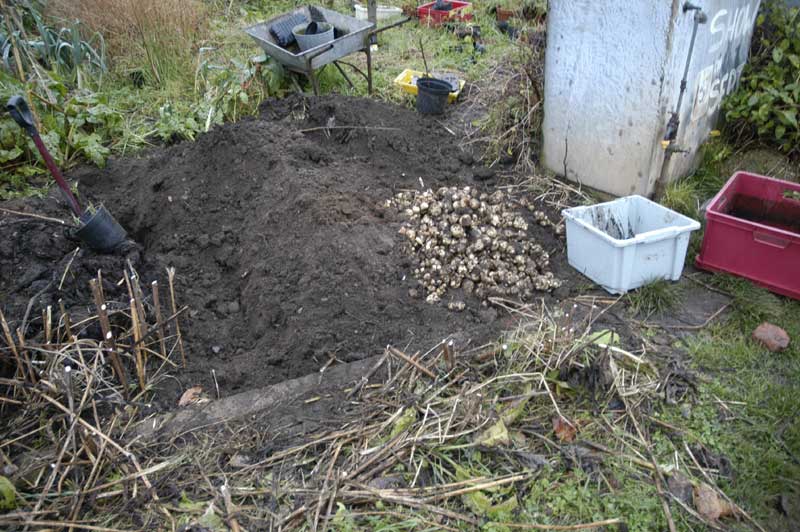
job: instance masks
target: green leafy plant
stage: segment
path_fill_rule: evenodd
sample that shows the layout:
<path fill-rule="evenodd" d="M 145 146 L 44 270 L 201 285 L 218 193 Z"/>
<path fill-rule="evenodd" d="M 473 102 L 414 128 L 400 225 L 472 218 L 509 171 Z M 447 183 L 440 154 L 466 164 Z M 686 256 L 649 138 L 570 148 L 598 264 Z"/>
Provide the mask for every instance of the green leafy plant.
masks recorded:
<path fill-rule="evenodd" d="M 773 0 L 767 3 L 758 18 L 754 49 L 750 62 L 745 68 L 739 89 L 725 101 L 726 118 L 732 129 L 741 136 L 745 135 L 754 136 L 775 144 L 784 152 L 796 154 L 800 152 L 800 7 L 788 8 L 785 3 Z"/>
<path fill-rule="evenodd" d="M 0 69 L 0 100 L 5 101 L 13 94 L 33 94 L 29 101 L 38 118 L 40 135 L 57 164 L 63 167 L 67 167 L 84 158 L 99 166 L 103 165 L 110 152 L 111 139 L 120 139 L 125 137 L 126 126 L 123 113 L 106 94 L 78 90 L 69 91 L 65 85 L 57 81 L 54 73 L 42 90 L 49 94 L 52 101 L 31 91 L 14 77 Z M 43 165 L 33 142 L 11 118 L 6 115 L 0 121 L 0 198 L 7 198 L 27 190 L 29 177 L 44 174 Z"/>
<path fill-rule="evenodd" d="M 695 183 L 689 179 L 681 179 L 669 183 L 666 188 L 661 203 L 665 206 L 680 213 L 693 218 L 697 218 L 699 214 L 698 193 Z"/>
<path fill-rule="evenodd" d="M 88 40 L 84 40 L 79 22 L 74 20 L 69 26 L 58 27 L 47 24 L 39 10 L 28 1 L 13 8 L 8 8 L 0 18 L 0 52 L 3 67 L 8 71 L 17 75 L 26 75 L 39 65 L 45 70 L 57 72 L 62 80 L 73 86 L 82 87 L 88 75 L 102 74 L 107 70 L 105 58 L 105 41 L 99 32 L 93 32 Z"/>
<path fill-rule="evenodd" d="M 195 89 L 202 92 L 207 127 L 212 123 L 222 123 L 225 119 L 234 121 L 242 116 L 255 113 L 263 100 L 268 97 L 282 95 L 285 79 L 283 67 L 263 54 L 244 60 L 234 58 L 214 57 L 214 49 L 201 49 L 195 79 Z"/>
<path fill-rule="evenodd" d="M 201 131 L 201 126 L 197 119 L 195 109 L 178 103 L 174 105 L 169 103 L 160 107 L 158 119 L 155 124 L 157 136 L 167 142 L 173 142 L 184 139 L 190 140 L 194 140 L 197 133 Z"/>

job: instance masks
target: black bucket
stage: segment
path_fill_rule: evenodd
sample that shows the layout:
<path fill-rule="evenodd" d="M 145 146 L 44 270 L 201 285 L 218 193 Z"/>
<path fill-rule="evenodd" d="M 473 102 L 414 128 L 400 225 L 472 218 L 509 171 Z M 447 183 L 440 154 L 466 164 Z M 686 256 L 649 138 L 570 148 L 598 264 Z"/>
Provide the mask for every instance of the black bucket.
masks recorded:
<path fill-rule="evenodd" d="M 418 112 L 422 114 L 442 114 L 448 101 L 449 95 L 452 88 L 450 83 L 436 78 L 420 78 L 417 82 L 418 93 L 416 101 L 416 107 Z"/>
<path fill-rule="evenodd" d="M 80 221 L 82 225 L 75 231 L 74 236 L 78 238 L 92 249 L 99 252 L 106 253 L 112 252 L 116 248 L 126 239 L 127 233 L 117 222 L 104 206 L 100 206 L 93 213 L 87 210 L 83 214 Z"/>

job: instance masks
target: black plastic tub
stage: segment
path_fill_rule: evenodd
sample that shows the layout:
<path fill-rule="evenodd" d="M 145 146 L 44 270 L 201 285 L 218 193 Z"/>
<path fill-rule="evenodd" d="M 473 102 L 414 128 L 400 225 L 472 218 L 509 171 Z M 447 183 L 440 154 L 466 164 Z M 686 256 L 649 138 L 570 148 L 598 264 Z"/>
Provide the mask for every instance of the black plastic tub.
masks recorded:
<path fill-rule="evenodd" d="M 452 86 L 449 82 L 434 78 L 421 78 L 417 80 L 418 92 L 416 102 L 417 111 L 422 114 L 441 114 L 444 112 Z"/>
<path fill-rule="evenodd" d="M 121 243 L 125 241 L 127 235 L 126 231 L 122 228 L 105 207 L 101 206 L 93 212 L 86 210 L 81 217 L 81 225 L 75 232 L 75 237 L 82 241 L 92 249 L 102 253 L 109 253 L 115 250 Z"/>

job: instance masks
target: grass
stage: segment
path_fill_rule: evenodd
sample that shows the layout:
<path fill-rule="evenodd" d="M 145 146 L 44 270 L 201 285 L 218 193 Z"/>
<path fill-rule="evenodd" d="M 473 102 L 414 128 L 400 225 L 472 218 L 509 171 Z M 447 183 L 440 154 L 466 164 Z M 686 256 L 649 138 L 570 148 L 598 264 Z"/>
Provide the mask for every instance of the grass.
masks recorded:
<path fill-rule="evenodd" d="M 682 299 L 682 293 L 679 285 L 664 279 L 660 279 L 651 282 L 626 295 L 625 299 L 634 315 L 640 314 L 649 316 L 652 315 L 661 315 L 677 308 Z"/>
<path fill-rule="evenodd" d="M 800 393 L 800 351 L 796 342 L 800 335 L 800 303 L 780 299 L 757 288 L 739 282 L 731 283 L 726 279 L 722 284 L 733 285 L 735 301 L 730 319 L 703 332 L 689 342 L 688 355 L 694 366 L 707 380 L 701 384 L 699 396 L 687 421 L 675 408 L 665 410 L 666 418 L 689 427 L 689 439 L 698 441 L 731 460 L 733 478 L 722 478 L 720 485 L 770 529 L 789 529 L 775 508 L 778 495 L 798 496 L 796 479 L 800 477 L 800 427 L 797 421 L 797 398 Z M 772 353 L 750 338 L 750 333 L 762 319 L 768 319 L 786 330 L 794 341 L 789 349 L 780 353 Z M 748 301 L 747 307 L 739 307 L 741 301 Z"/>
<path fill-rule="evenodd" d="M 774 295 L 741 279 L 715 275 L 709 281 L 734 297 L 728 317 L 684 342 L 683 359 L 699 377 L 695 396 L 679 406 L 656 402 L 651 415 L 683 430 L 680 435 L 651 423 L 646 426 L 657 463 L 672 464 L 677 453 L 685 462 L 684 439 L 730 459 L 734 475 L 717 479 L 720 487 L 769 529 L 787 529 L 789 525 L 774 508 L 777 495 L 798 493 L 800 430 L 796 412 L 800 390 L 800 304 Z M 113 58 L 111 75 L 92 86 L 91 103 L 80 103 L 89 96 L 66 91 L 57 104 L 62 107 L 74 106 L 74 112 L 57 113 L 52 105 L 41 112 L 46 134 L 57 131 L 57 124 L 69 117 L 84 123 L 101 112 L 102 119 L 85 132 L 97 135 L 112 153 L 126 153 L 154 142 L 196 137 L 209 125 L 251 114 L 266 97 L 283 94 L 289 88 L 284 76 L 252 58 L 259 50 L 239 28 L 292 8 L 297 3 L 283 0 L 255 3 L 206 3 L 207 23 L 198 23 L 194 10 L 178 26 L 187 28 L 176 37 L 158 39 L 168 9 L 193 10 L 194 3 L 164 2 L 159 13 L 134 11 L 144 18 L 125 25 L 151 37 L 127 35 L 135 44 L 127 56 L 114 42 L 109 44 Z M 602 444 L 618 453 L 576 456 L 578 445 L 553 446 L 533 433 L 552 439 L 550 397 L 535 397 L 526 404 L 510 428 L 510 436 L 554 462 L 509 489 L 482 491 L 493 505 L 485 530 L 511 530 L 504 523 L 582 523 L 622 515 L 630 530 L 664 530 L 666 522 L 652 477 L 646 470 L 633 465 L 629 455 L 646 456 L 646 451 L 636 443 L 632 427 L 594 402 L 585 386 L 570 383 L 567 375 L 532 366 L 545 375 L 563 414 L 581 425 L 580 440 Z M 377 97 L 409 106 L 414 100 L 390 83 L 405 68 L 423 68 L 418 39 L 423 40 L 431 69 L 462 71 L 471 82 L 491 75 L 515 50 L 514 44 L 494 29 L 483 2 L 477 2 L 477 22 L 483 29 L 488 52 L 475 56 L 469 43 L 444 32 L 411 24 L 382 34 L 374 65 Z M 695 218 L 703 201 L 713 195 L 725 181 L 721 166 L 734 150 L 722 138 L 706 145 L 701 166 L 691 178 L 669 184 L 663 203 Z M 438 516 L 378 501 L 371 516 L 341 504 L 332 523 L 342 530 L 435 530 Z M 457 480 L 456 464 L 471 476 L 501 474 L 510 466 L 507 458 L 486 450 L 433 448 L 422 448 L 435 478 L 441 481 Z M 672 311 L 685 296 L 676 285 L 661 281 L 645 286 L 625 298 L 634 313 L 647 315 Z M 516 339 L 499 359 L 507 373 L 524 374 L 541 351 L 536 341 Z M 785 328 L 794 341 L 784 353 L 771 354 L 750 338 L 751 331 L 764 319 Z M 323 90 L 365 96 L 367 83 L 354 75 L 355 89 L 350 89 L 334 69 L 326 69 L 321 78 Z M 214 489 L 185 472 L 169 477 L 199 500 L 215 502 Z M 498 408 L 497 398 L 526 389 L 515 383 L 492 388 L 475 407 L 484 416 Z M 520 118 L 503 107 L 480 126 L 499 133 Z M 59 147 L 63 162 L 74 163 L 88 156 L 65 141 L 66 137 L 45 139 Z M 701 524 L 675 506 L 675 519 L 679 530 L 697 529 Z M 106 12 L 93 12 L 93 28 L 111 28 L 117 21 Z M 199 463 L 204 454 L 196 453 L 196 469 L 222 484 L 226 475 Z M 121 0 L 83 0 L 79 6 L 134 6 Z M 26 175 L 15 162 L 11 190 L 19 192 Z M 419 390 L 411 385 L 399 399 L 411 405 Z M 478 508 L 482 500 L 459 498 L 455 506 Z M 129 74 L 145 64 L 143 86 Z M 20 88 L 12 79 L 0 78 L 4 91 Z M 391 472 L 409 477 L 414 474 L 401 463 Z M 576 338 L 562 338 L 553 332 L 552 337 L 575 346 Z M 580 361 L 592 363 L 598 353 L 593 351 Z M 467 438 L 447 444 L 462 446 L 472 443 Z M 692 248 L 696 252 L 701 235 L 693 235 Z M 211 454 L 215 466 L 222 462 L 221 455 Z M 343 10 L 346 2 L 337 0 L 333 7 Z M 4 121 L 2 134 L 14 135 Z M 234 478 L 250 488 L 242 474 Z M 230 439 L 234 448 L 245 441 Z M 218 447 L 211 437 L 206 445 Z M 362 67 L 363 58 L 353 58 Z"/>
<path fill-rule="evenodd" d="M 665 206 L 689 217 L 695 219 L 699 217 L 700 200 L 696 183 L 692 180 L 688 179 L 683 179 L 671 183 L 666 187 L 664 195 L 660 202 Z"/>
<path fill-rule="evenodd" d="M 57 73 L 38 68 L 19 77 L 0 69 L 0 97 L 5 98 L 16 93 L 27 93 L 42 126 L 43 137 L 58 163 L 67 167 L 86 160 L 102 165 L 109 154 L 127 154 L 152 144 L 194 138 L 212 126 L 256 113 L 260 104 L 267 98 L 283 96 L 294 87 L 281 66 L 266 58 L 241 28 L 297 7 L 298 2 L 291 0 L 252 2 L 198 2 L 194 0 L 80 0 L 76 3 L 57 0 L 48 4 L 47 19 L 54 27 L 74 25 L 77 16 L 87 33 L 104 33 L 109 71 L 100 76 L 83 76 L 80 91 Z M 418 42 L 423 41 L 430 69 L 461 72 L 468 81 L 485 83 L 499 64 L 506 63 L 518 47 L 496 29 L 487 9 L 490 2 L 476 2 L 476 23 L 481 25 L 486 52 L 476 55 L 469 39 L 459 39 L 451 32 L 421 26 L 414 22 L 380 34 L 373 64 L 376 97 L 411 107 L 414 100 L 391 83 L 404 68 L 424 69 Z M 0 198 L 31 194 L 48 179 L 29 179 L 46 174 L 35 149 L 10 119 L 3 117 L 0 121 Z M 352 71 L 353 89 L 334 68 L 326 68 L 320 75 L 322 91 L 367 96 L 367 83 Z M 348 0 L 334 0 L 329 6 L 344 13 L 350 9 Z M 348 58 L 364 70 L 367 63 L 362 53 Z M 489 104 L 492 100 L 491 94 L 481 98 Z M 310 91 L 309 85 L 300 80 L 305 90 Z M 472 95 L 473 104 L 481 95 Z"/>
<path fill-rule="evenodd" d="M 776 509 L 779 495 L 797 498 L 800 494 L 800 487 L 796 481 L 800 476 L 800 426 L 796 413 L 800 388 L 800 303 L 771 293 L 741 278 L 719 273 L 706 282 L 731 295 L 732 301 L 728 315 L 724 320 L 700 332 L 686 343 L 685 357 L 701 376 L 698 387 L 698 396 L 688 415 L 677 406 L 666 406 L 662 414 L 667 421 L 687 427 L 686 439 L 690 442 L 699 442 L 730 460 L 734 474 L 729 478 L 719 478 L 720 485 L 769 530 L 783 530 L 794 526 Z M 729 177 L 722 172 L 735 154 L 735 150 L 723 137 L 711 141 L 704 146 L 702 164 L 694 175 L 669 185 L 664 204 L 690 216 L 692 209 L 714 195 Z M 764 320 L 782 327 L 793 341 L 785 352 L 772 353 L 750 337 L 752 332 Z M 702 231 L 693 236 L 688 260 L 692 260 L 702 240 Z"/>
<path fill-rule="evenodd" d="M 165 88 L 173 84 L 181 84 L 193 74 L 195 58 L 200 40 L 208 35 L 205 5 L 197 0 L 82 0 L 74 1 L 57 0 L 47 3 L 49 17 L 67 20 L 76 19 L 91 30 L 106 36 L 109 54 L 114 60 L 117 73 L 131 75 L 137 72 L 150 85 Z"/>

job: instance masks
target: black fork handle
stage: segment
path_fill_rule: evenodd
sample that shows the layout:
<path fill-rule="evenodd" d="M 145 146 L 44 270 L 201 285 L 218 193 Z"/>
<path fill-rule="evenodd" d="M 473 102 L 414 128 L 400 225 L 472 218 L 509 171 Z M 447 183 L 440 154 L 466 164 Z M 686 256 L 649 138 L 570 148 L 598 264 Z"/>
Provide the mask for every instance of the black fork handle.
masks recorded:
<path fill-rule="evenodd" d="M 32 138 L 37 132 L 31 111 L 24 98 L 19 95 L 14 95 L 7 102 L 6 107 L 11 116 L 19 126 L 25 130 Z"/>
<path fill-rule="evenodd" d="M 80 206 L 58 167 L 46 148 L 36 128 L 31 111 L 27 103 L 23 97 L 19 95 L 15 95 L 8 100 L 6 107 L 11 116 L 19 126 L 25 130 L 32 138 L 46 165 L 64 194 L 70 206 L 76 217 L 80 217 L 82 213 Z"/>

